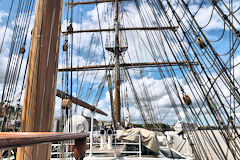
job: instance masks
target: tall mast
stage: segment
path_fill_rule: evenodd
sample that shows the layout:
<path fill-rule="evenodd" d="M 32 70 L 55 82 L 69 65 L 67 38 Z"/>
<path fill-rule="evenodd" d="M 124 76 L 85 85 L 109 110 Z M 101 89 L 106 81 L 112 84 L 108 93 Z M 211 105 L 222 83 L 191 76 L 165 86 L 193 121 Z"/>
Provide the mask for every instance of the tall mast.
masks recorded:
<path fill-rule="evenodd" d="M 62 0 L 38 0 L 37 2 L 34 26 L 32 33 L 31 42 L 31 46 L 29 54 L 29 59 L 28 72 L 27 76 L 25 93 L 24 102 L 22 113 L 21 127 L 20 132 L 48 132 L 53 130 L 54 114 L 55 104 L 56 90 L 57 74 L 60 36 L 62 13 Z M 46 144 L 44 145 L 36 145 L 23 148 L 18 148 L 17 156 L 17 160 L 27 160 L 32 159 L 37 160 L 46 159 L 50 159 L 51 153 L 51 144 Z"/>
<path fill-rule="evenodd" d="M 115 11 L 114 28 L 109 28 L 101 29 L 103 28 L 97 29 L 77 30 L 76 30 L 70 33 L 74 33 L 93 32 L 102 32 L 106 31 L 107 32 L 114 31 L 115 33 L 115 43 L 116 44 L 112 45 L 111 42 L 109 46 L 105 46 L 106 50 L 112 53 L 114 53 L 114 58 L 115 62 L 114 66 L 115 74 L 115 108 L 116 122 L 119 123 L 121 122 L 121 112 L 120 93 L 120 67 L 123 67 L 119 60 L 121 53 L 125 52 L 126 51 L 128 47 L 123 45 L 124 46 L 120 46 L 119 36 L 119 32 L 121 31 L 138 30 L 166 30 L 177 31 L 175 30 L 179 27 L 170 26 L 172 27 L 159 27 L 161 26 L 153 27 L 145 27 L 125 28 L 119 27 L 119 8 L 118 1 L 128 1 L 126 0 L 115 0 Z M 65 3 L 72 5 L 72 7 L 76 6 L 77 5 L 85 5 L 98 3 L 113 2 L 109 0 L 98 0 L 96 1 L 88 1 L 69 3 Z M 108 67 L 112 68 L 110 67 L 112 66 L 106 66 L 106 64 L 104 68 L 104 66 L 97 66 L 98 69 L 102 67 L 103 68 L 109 69 Z M 65 35 L 71 34 L 66 31 L 61 32 Z M 73 71 L 72 67 L 70 70 L 68 69 L 65 71 Z M 83 66 L 87 68 L 89 67 L 87 66 Z M 111 118 L 115 119 L 115 116 Z M 136 64 L 136 65 L 140 66 L 137 64 Z"/>
<path fill-rule="evenodd" d="M 118 123 L 120 123 L 121 115 L 120 116 L 121 111 L 120 96 L 120 63 L 119 58 L 120 54 L 119 47 L 119 22 L 118 0 L 115 0 L 115 24 L 114 22 L 115 26 L 115 104 L 116 118 Z"/>

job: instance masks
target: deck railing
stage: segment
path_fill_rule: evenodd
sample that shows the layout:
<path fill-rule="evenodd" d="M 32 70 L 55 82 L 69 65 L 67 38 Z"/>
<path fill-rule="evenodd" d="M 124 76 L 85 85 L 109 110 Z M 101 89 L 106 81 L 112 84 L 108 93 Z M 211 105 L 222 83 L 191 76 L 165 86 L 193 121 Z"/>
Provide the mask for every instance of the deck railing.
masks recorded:
<path fill-rule="evenodd" d="M 138 146 L 138 149 L 133 151 L 121 150 L 121 154 L 136 154 L 140 159 L 142 156 L 141 145 L 141 135 L 137 134 L 127 134 L 122 136 L 134 136 L 138 137 L 138 142 L 121 142 L 117 141 L 117 136 L 116 134 L 112 134 L 113 139 L 112 144 L 112 148 L 110 149 L 107 148 L 109 142 L 107 141 L 104 142 L 104 146 L 106 146 L 102 149 L 98 148 L 97 150 L 90 149 L 90 147 L 91 149 L 90 144 L 91 146 L 90 139 L 86 141 L 89 141 L 88 143 L 86 143 L 88 150 L 85 152 L 88 154 L 88 158 L 90 158 L 94 156 L 94 154 L 100 154 L 100 153 L 104 154 L 109 153 L 113 154 L 115 158 L 117 157 L 118 147 L 118 146 L 125 145 L 129 145 Z M 66 155 L 70 155 L 73 153 L 67 148 L 72 148 L 70 147 L 74 144 L 70 143 L 65 143 L 64 145 L 66 153 Z M 101 144 L 102 143 L 98 142 L 93 141 L 92 145 L 95 146 L 100 146 Z M 95 131 L 94 137 L 94 141 L 97 137 L 98 140 L 101 135 L 98 133 L 97 135 Z M 53 146 L 57 148 L 57 147 L 60 148 L 61 144 L 53 144 Z M 60 152 L 52 152 L 52 154 L 59 155 L 62 153 Z M 107 135 L 105 135 L 106 137 L 107 140 Z"/>
<path fill-rule="evenodd" d="M 117 154 L 116 150 L 117 146 L 122 145 L 131 145 L 138 146 L 138 150 L 134 151 L 130 151 L 124 150 L 121 151 L 121 154 L 138 154 L 139 158 L 141 158 L 142 157 L 141 144 L 142 146 L 141 141 L 141 135 L 139 134 L 126 134 L 121 136 L 134 136 L 138 137 L 138 142 L 118 142 L 117 139 L 117 134 L 112 134 L 111 136 L 113 137 L 112 148 L 113 146 L 112 150 L 107 149 L 107 146 L 109 142 L 105 141 L 104 144 L 106 147 L 106 149 L 102 150 L 100 150 L 94 151 L 90 149 L 88 153 L 89 153 L 90 156 L 95 153 L 114 153 L 114 157 L 116 157 Z M 93 142 L 92 145 L 99 146 L 100 146 L 101 143 Z M 100 137 L 100 134 L 96 135 L 94 136 Z M 91 146 L 91 143 L 87 143 L 87 145 Z M 105 135 L 106 137 L 109 135 Z"/>

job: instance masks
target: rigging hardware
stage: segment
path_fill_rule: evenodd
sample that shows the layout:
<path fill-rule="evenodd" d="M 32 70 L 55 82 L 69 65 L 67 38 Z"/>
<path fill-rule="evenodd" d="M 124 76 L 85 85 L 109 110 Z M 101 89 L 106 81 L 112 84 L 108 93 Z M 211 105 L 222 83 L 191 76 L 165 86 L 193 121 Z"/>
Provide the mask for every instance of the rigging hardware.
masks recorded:
<path fill-rule="evenodd" d="M 66 98 L 62 100 L 62 104 L 61 105 L 62 109 L 71 109 L 72 107 L 72 101 L 70 99 Z"/>
<path fill-rule="evenodd" d="M 20 54 L 24 54 L 25 52 L 25 48 L 23 47 L 21 47 L 19 51 Z"/>
<path fill-rule="evenodd" d="M 185 94 L 183 95 L 183 99 L 186 105 L 190 106 L 192 104 L 191 97 L 190 99 L 189 95 Z"/>
<path fill-rule="evenodd" d="M 199 35 L 196 40 L 200 47 L 202 49 L 206 47 L 206 45 L 203 40 Z"/>
<path fill-rule="evenodd" d="M 62 47 L 63 51 L 68 51 L 68 46 L 66 42 Z"/>
<path fill-rule="evenodd" d="M 69 34 L 73 33 L 73 29 L 72 22 L 67 28 L 67 33 Z"/>

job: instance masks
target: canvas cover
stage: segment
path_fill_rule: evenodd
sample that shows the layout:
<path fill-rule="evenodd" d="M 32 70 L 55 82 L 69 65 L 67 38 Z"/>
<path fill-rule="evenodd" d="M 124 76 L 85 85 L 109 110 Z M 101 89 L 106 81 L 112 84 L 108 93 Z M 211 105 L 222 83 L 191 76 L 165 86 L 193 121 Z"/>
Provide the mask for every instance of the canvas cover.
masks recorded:
<path fill-rule="evenodd" d="M 142 145 L 151 150 L 157 153 L 159 152 L 159 145 L 155 132 L 141 128 L 130 128 L 132 129 L 122 130 L 118 130 L 117 133 L 117 139 L 120 140 L 131 142 L 139 142 L 139 136 L 135 136 L 140 134 L 141 138 L 141 141 Z"/>
<path fill-rule="evenodd" d="M 89 129 L 89 125 L 87 120 L 84 116 L 80 115 L 73 115 L 71 119 L 69 118 L 66 122 L 64 126 L 65 126 L 64 128 L 64 132 L 69 132 L 69 124 L 72 124 L 71 128 L 71 132 L 77 133 L 75 132 L 87 133 Z"/>

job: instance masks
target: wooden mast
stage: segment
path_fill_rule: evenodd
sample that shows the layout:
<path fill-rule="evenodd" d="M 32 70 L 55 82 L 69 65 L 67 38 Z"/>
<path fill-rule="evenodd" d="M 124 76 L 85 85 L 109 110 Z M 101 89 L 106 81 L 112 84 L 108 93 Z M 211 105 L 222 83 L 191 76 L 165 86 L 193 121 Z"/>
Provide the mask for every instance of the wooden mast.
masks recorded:
<path fill-rule="evenodd" d="M 32 33 L 31 43 L 31 47 L 29 55 L 29 61 L 27 78 L 26 83 L 25 95 L 23 108 L 22 113 L 21 127 L 20 131 L 25 132 L 48 132 L 53 130 L 54 115 L 55 101 L 56 91 L 57 73 L 58 63 L 59 47 L 61 26 L 62 12 L 62 0 L 38 0 L 37 2 L 34 26 Z M 18 148 L 17 156 L 17 160 L 25 160 L 33 159 L 35 160 L 50 159 L 51 151 L 51 145 L 46 144 L 44 145 L 37 145 L 31 146 L 24 148 Z"/>
<path fill-rule="evenodd" d="M 171 26 L 169 27 L 131 27 L 123 28 L 119 28 L 120 31 L 134 31 L 139 30 L 143 31 L 156 30 L 169 30 L 176 31 L 178 27 Z M 99 29 L 89 29 L 79 30 L 75 30 L 70 33 L 67 31 L 62 31 L 63 35 L 73 34 L 78 33 L 95 32 L 106 32 L 115 31 L 115 28 L 103 28 Z"/>
<path fill-rule="evenodd" d="M 122 67 L 126 69 L 132 68 L 136 68 L 159 67 L 176 66 L 190 67 L 188 66 L 191 65 L 197 65 L 200 63 L 197 61 L 180 61 L 176 62 L 149 62 L 131 63 L 120 63 L 120 67 Z M 109 64 L 107 65 L 97 65 L 83 66 L 68 68 L 59 68 L 58 70 L 59 72 L 72 71 L 85 71 L 102 70 L 111 70 L 116 66 L 113 64 Z"/>
<path fill-rule="evenodd" d="M 115 53 L 114 51 L 115 55 L 115 105 L 116 117 L 117 123 L 120 123 L 121 117 L 120 112 L 121 114 L 121 111 L 120 106 L 121 108 L 120 99 L 120 63 L 119 58 L 120 54 L 119 47 L 119 27 L 118 4 L 118 0 L 115 0 Z"/>

